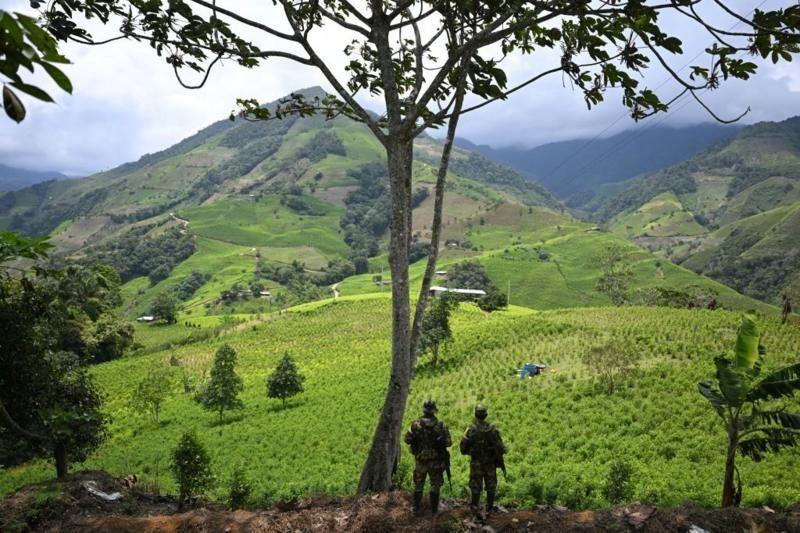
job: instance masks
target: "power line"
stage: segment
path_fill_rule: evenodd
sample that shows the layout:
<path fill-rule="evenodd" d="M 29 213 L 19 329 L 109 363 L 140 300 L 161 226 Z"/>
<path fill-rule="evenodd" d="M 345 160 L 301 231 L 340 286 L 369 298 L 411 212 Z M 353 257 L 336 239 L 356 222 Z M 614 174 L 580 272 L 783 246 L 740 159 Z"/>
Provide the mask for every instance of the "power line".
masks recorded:
<path fill-rule="evenodd" d="M 555 167 L 548 172 L 553 174 L 574 158 L 578 154 L 594 142 L 621 120 L 628 116 L 628 112 L 624 112 L 605 128 L 574 151 L 564 159 Z M 578 173 L 569 177 L 566 181 L 570 181 L 580 175 L 583 171 L 596 163 L 599 159 L 595 159 L 582 166 Z M 706 52 L 702 50 L 674 72 L 679 73 Z M 675 79 L 671 76 L 667 76 L 653 91 L 657 91 L 667 83 Z M 692 100 L 690 99 L 677 109 L 670 109 L 661 116 L 666 117 L 672 111 L 678 111 L 687 105 Z M 650 127 L 639 130 L 633 130 L 632 134 L 634 137 L 644 133 Z M 762 0 L 759 4 L 752 9 L 750 13 L 754 12 L 766 3 L 767 0 Z M 728 29 L 732 30 L 742 23 L 738 21 Z M 673 104 L 675 104 L 683 98 L 682 94 Z M 599 157 L 603 158 L 609 152 L 606 152 Z M 658 124 L 663 123 L 662 119 Z M 628 144 L 623 140 L 623 144 Z"/>

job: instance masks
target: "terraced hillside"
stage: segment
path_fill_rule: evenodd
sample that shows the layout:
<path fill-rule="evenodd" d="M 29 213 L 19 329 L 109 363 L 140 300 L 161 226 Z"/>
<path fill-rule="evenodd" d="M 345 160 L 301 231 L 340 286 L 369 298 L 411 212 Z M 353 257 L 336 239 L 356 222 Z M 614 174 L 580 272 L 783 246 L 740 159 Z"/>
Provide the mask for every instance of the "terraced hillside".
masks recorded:
<path fill-rule="evenodd" d="M 800 116 L 778 123 L 761 123 L 741 129 L 732 139 L 685 162 L 651 175 L 616 186 L 583 206 L 599 220 L 605 221 L 614 233 L 623 235 L 669 259 L 715 279 L 741 292 L 768 302 L 777 302 L 784 291 L 800 299 L 800 249 L 797 245 L 798 224 L 795 213 L 800 206 Z"/>
<path fill-rule="evenodd" d="M 388 240 L 388 197 L 381 146 L 367 129 L 347 119 L 291 118 L 272 122 L 220 121 L 163 151 L 86 179 L 48 182 L 0 195 L 0 227 L 35 233 L 49 232 L 63 259 L 108 262 L 117 268 L 125 280 L 123 313 L 128 319 L 147 314 L 160 294 L 173 294 L 179 302 L 181 321 L 220 315 L 266 313 L 302 302 L 330 297 L 334 283 L 340 295 L 381 292 L 389 278 L 376 283 L 375 276 L 388 269 L 384 253 Z M 542 187 L 476 153 L 458 149 L 453 153 L 445 200 L 443 236 L 446 242 L 439 268 L 471 257 L 484 264 L 495 284 L 510 293 L 512 303 L 538 309 L 609 304 L 607 297 L 593 290 L 600 273 L 595 256 L 613 242 L 629 247 L 628 262 L 635 268 L 634 288 L 700 286 L 717 293 L 726 307 L 743 308 L 757 305 L 727 288 L 658 259 L 615 236 L 574 220 Z M 425 135 L 416 141 L 413 174 L 415 201 L 413 232 L 423 258 L 432 220 L 435 171 L 442 144 Z M 303 91 L 309 96 L 323 93 L 317 88 Z M 417 281 L 423 263 L 412 268 Z"/>
<path fill-rule="evenodd" d="M 732 312 L 643 308 L 586 308 L 540 312 L 517 307 L 486 315 L 471 304 L 462 304 L 455 315 L 454 340 L 433 369 L 424 355 L 416 371 L 407 417 L 416 416 L 417 407 L 426 397 L 435 399 L 455 438 L 469 423 L 474 402 L 486 402 L 509 447 L 507 480 L 499 482 L 501 502 L 523 504 L 556 502 L 576 509 L 607 506 L 602 489 L 613 461 L 624 460 L 632 466 L 633 500 L 674 505 L 686 499 L 710 506 L 718 503 L 724 459 L 724 432 L 716 415 L 695 386 L 714 374 L 713 357 L 732 348 L 740 317 Z M 210 496 L 222 499 L 231 471 L 242 464 L 259 503 L 311 494 L 347 495 L 354 491 L 389 371 L 389 300 L 384 294 L 327 300 L 260 318 L 197 343 L 97 365 L 92 370 L 107 398 L 105 410 L 113 417 L 107 442 L 80 468 L 103 469 L 117 475 L 136 473 L 144 484 L 156 483 L 163 491 L 175 493 L 167 469 L 168 451 L 185 429 L 194 429 L 209 449 L 217 482 Z M 800 453 L 788 450 L 757 464 L 744 460 L 739 463 L 744 486 L 743 505 L 779 508 L 800 498 L 800 489 L 791 473 L 800 469 Z M 184 390 L 184 382 L 196 387 L 207 377 L 214 352 L 224 342 L 239 352 L 238 371 L 244 379 L 243 411 L 231 413 L 220 426 L 215 414 L 203 411 Z M 611 337 L 633 343 L 643 357 L 636 372 L 620 381 L 611 395 L 582 359 L 587 350 Z M 129 397 L 148 370 L 162 366 L 171 370 L 172 386 L 158 423 L 132 410 Z M 280 402 L 266 398 L 265 379 L 286 351 L 296 358 L 307 389 L 282 409 Z M 800 329 L 766 317 L 768 366 L 797 361 Z M 0 471 L 0 493 L 52 476 L 52 466 L 42 461 Z M 453 496 L 466 496 L 467 460 L 453 450 Z M 515 371 L 527 360 L 548 364 L 549 372 L 534 379 L 519 380 Z M 177 325 L 149 329 L 161 344 L 171 333 L 176 339 L 192 328 Z M 404 447 L 398 475 L 406 488 L 410 483 L 411 456 Z"/>

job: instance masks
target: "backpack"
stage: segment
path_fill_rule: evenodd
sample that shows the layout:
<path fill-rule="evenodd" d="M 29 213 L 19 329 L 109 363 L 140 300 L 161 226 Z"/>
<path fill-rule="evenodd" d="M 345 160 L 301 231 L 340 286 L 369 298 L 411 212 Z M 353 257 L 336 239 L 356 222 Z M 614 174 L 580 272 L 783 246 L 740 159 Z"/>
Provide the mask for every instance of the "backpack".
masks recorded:
<path fill-rule="evenodd" d="M 417 422 L 418 431 L 413 432 L 414 438 L 411 444 L 411 449 L 414 456 L 421 461 L 436 460 L 441 454 L 441 437 L 443 433 L 441 420 L 434 423 L 427 423 L 424 419 Z"/>
<path fill-rule="evenodd" d="M 480 461 L 495 460 L 498 454 L 498 448 L 495 430 L 491 424 L 484 425 L 475 425 L 470 432 L 470 444 L 468 452 L 472 458 Z"/>

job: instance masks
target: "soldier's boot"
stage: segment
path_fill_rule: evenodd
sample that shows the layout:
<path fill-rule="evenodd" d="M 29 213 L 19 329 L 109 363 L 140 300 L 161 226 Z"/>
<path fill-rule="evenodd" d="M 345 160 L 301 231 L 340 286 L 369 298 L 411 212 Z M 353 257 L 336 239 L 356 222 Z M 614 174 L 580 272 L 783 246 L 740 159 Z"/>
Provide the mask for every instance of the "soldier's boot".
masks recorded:
<path fill-rule="evenodd" d="M 494 491 L 487 491 L 487 501 L 486 510 L 487 514 L 491 513 L 494 507 L 495 493 Z"/>
<path fill-rule="evenodd" d="M 477 512 L 480 501 L 480 492 L 472 492 L 471 496 L 471 507 L 475 512 L 476 510 Z"/>
<path fill-rule="evenodd" d="M 413 497 L 412 510 L 414 514 L 418 514 L 420 511 L 423 495 L 421 491 L 419 492 L 414 492 Z"/>
<path fill-rule="evenodd" d="M 430 492 L 429 495 L 430 499 L 430 503 L 432 514 L 437 514 L 439 506 L 439 493 L 434 492 Z"/>

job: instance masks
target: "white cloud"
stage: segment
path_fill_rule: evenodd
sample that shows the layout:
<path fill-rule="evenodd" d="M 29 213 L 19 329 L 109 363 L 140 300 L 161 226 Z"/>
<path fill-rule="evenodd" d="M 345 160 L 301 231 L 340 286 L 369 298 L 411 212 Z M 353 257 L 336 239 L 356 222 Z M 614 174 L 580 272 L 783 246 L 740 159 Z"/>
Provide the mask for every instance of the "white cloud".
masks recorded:
<path fill-rule="evenodd" d="M 73 96 L 51 90 L 58 104 L 44 104 L 24 99 L 30 115 L 21 125 L 0 120 L 0 159 L 2 163 L 34 169 L 49 169 L 84 175 L 136 159 L 143 154 L 163 149 L 215 121 L 227 117 L 238 97 L 254 97 L 267 102 L 300 88 L 315 85 L 327 86 L 322 75 L 312 69 L 278 59 L 250 71 L 231 62 L 215 69 L 204 89 L 193 91 L 180 88 L 170 68 L 144 43 L 120 42 L 98 47 L 71 45 L 64 50 L 74 63 L 65 69 L 76 87 Z M 609 93 L 605 102 L 589 112 L 580 93 L 564 86 L 557 75 L 518 92 L 505 102 L 495 103 L 462 119 L 459 135 L 480 143 L 496 145 L 520 144 L 528 146 L 577 137 L 591 137 L 608 128 L 607 135 L 633 126 L 629 118 L 620 118 L 625 112 L 617 93 Z M 765 64 L 756 78 L 748 82 L 732 82 L 707 96 L 709 104 L 724 117 L 736 116 L 749 106 L 753 109 L 744 121 L 779 120 L 800 113 L 797 94 L 800 90 L 800 73 L 794 64 L 778 65 Z M 672 126 L 709 120 L 707 115 L 695 102 L 679 102 L 669 115 L 650 118 Z M 341 74 L 345 60 L 340 52 L 348 40 L 342 32 L 326 32 L 315 43 L 335 65 L 335 70 Z M 530 57 L 513 57 L 507 65 L 512 83 L 530 72 Z M 708 43 L 689 32 L 685 37 L 686 59 L 677 58 L 678 67 Z M 654 68 L 645 81 L 652 87 L 660 86 L 666 78 L 664 72 Z M 268 2 L 247 3 L 261 17 L 273 17 Z M 674 93 L 678 86 L 667 82 L 659 90 L 665 97 Z M 365 97 L 362 101 L 374 109 L 380 109 L 380 99 Z M 23 9 L 28 2 L 13 1 L 11 9 Z M 536 55 L 536 63 L 547 69 L 548 60 Z M 680 19 L 667 22 L 684 31 Z"/>

